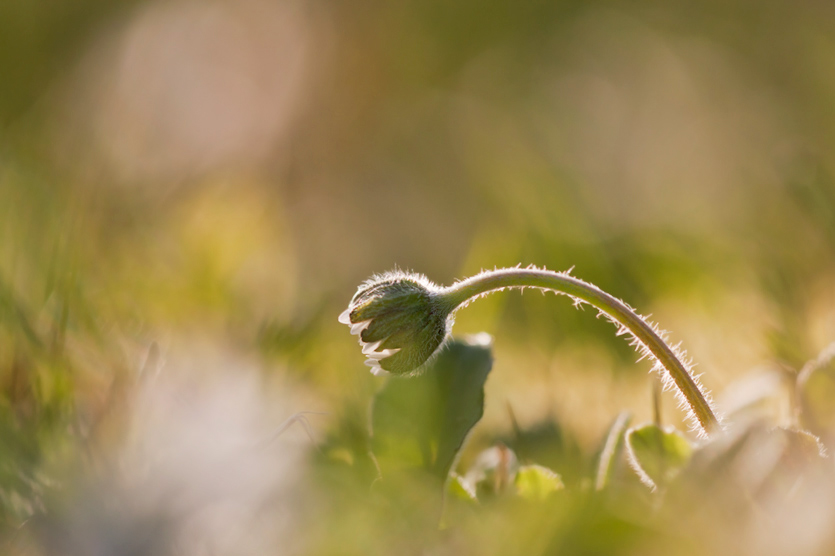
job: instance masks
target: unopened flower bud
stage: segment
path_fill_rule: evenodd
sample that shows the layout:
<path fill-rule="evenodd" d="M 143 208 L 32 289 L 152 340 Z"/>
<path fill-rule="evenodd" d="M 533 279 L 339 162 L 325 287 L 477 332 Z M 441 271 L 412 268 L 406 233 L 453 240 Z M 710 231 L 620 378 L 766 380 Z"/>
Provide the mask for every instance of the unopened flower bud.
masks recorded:
<path fill-rule="evenodd" d="M 358 335 L 362 351 L 369 358 L 365 361 L 374 374 L 382 374 L 386 371 L 398 375 L 414 374 L 439 351 L 448 336 L 452 326 L 452 308 L 443 296 L 441 288 L 434 284 L 422 275 L 399 272 L 391 272 L 380 276 L 376 276 L 361 285 L 348 307 L 339 317 L 339 321 L 351 327 L 351 333 Z"/>
<path fill-rule="evenodd" d="M 593 285 L 571 276 L 569 272 L 554 272 L 534 267 L 523 268 L 517 267 L 482 272 L 445 288 L 435 285 L 422 275 L 394 272 L 375 277 L 361 285 L 346 311 L 338 319 L 351 327 L 352 333 L 358 335 L 364 352 L 369 358 L 366 362 L 376 375 L 387 371 L 400 375 L 415 373 L 440 350 L 451 330 L 454 312 L 471 301 L 492 292 L 518 288 L 533 288 L 570 296 L 577 305 L 585 303 L 593 306 L 619 327 L 619 334 L 629 333 L 642 355 L 651 357 L 669 385 L 677 389 L 696 426 L 705 436 L 722 427 L 711 405 L 709 397 L 691 371 L 690 364 L 683 352 L 665 341 L 663 332 L 623 302 Z"/>

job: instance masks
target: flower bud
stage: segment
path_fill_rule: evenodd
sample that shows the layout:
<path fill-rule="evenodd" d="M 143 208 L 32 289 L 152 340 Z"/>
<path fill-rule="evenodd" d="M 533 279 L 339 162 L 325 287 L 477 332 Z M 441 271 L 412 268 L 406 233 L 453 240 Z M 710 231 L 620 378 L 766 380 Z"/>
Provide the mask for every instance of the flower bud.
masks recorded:
<path fill-rule="evenodd" d="M 440 350 L 452 327 L 452 308 L 443 296 L 440 288 L 421 275 L 396 271 L 372 278 L 359 287 L 347 310 L 340 315 L 339 321 L 351 327 L 351 333 L 357 335 L 364 354 L 368 357 L 366 363 L 376 375 L 388 372 L 399 375 L 408 375 L 416 372 Z"/>

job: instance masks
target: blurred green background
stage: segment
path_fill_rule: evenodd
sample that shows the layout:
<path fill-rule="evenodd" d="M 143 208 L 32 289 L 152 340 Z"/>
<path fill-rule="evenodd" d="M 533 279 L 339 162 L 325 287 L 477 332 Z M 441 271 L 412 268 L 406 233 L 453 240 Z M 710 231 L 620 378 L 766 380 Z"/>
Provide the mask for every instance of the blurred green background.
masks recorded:
<path fill-rule="evenodd" d="M 622 299 L 660 324 L 693 356 L 706 387 L 717 392 L 758 367 L 790 376 L 835 338 L 835 4 L 821 1 L 598 2 L 556 1 L 197 1 L 3 0 L 0 7 L 0 481 L 6 546 L 22 553 L 154 554 L 154 544 L 95 553 L 101 534 L 138 521 L 157 532 L 171 527 L 164 493 L 206 490 L 227 467 L 200 467 L 219 446 L 269 433 L 297 411 L 308 411 L 313 443 L 295 426 L 273 442 L 270 459 L 244 457 L 256 481 L 227 488 L 243 497 L 234 511 L 186 522 L 197 531 L 219 530 L 210 524 L 231 523 L 250 532 L 252 547 L 231 543 L 233 553 L 339 552 L 339 541 L 356 540 L 357 554 L 398 552 L 358 541 L 374 523 L 324 531 L 321 552 L 309 548 L 308 516 L 335 510 L 308 475 L 314 442 L 350 451 L 351 438 L 361 438 L 370 397 L 382 382 L 368 373 L 353 337 L 336 320 L 363 278 L 398 266 L 446 284 L 489 267 L 533 264 L 572 272 Z M 496 340 L 484 418 L 473 434 L 471 451 L 522 429 L 548 424 L 587 459 L 620 409 L 629 409 L 639 422 L 652 417 L 650 368 L 590 310 L 576 311 L 566 299 L 530 293 L 497 295 L 475 303 L 457 316 L 456 334 L 488 331 Z M 119 511 L 104 511 L 113 492 L 129 492 L 144 480 L 153 485 Z M 271 507 L 278 521 L 254 526 L 247 511 Z M 662 395 L 664 421 L 682 423 L 671 394 Z M 168 457 L 164 482 L 149 463 Z M 180 553 L 203 553 L 183 540 Z M 195 493 L 193 507 L 208 508 Z"/>

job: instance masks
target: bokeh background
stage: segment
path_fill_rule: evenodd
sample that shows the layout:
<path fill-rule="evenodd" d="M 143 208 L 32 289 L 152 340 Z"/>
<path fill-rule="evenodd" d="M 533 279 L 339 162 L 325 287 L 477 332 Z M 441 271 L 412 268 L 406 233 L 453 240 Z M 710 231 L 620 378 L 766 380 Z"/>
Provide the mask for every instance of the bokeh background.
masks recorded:
<path fill-rule="evenodd" d="M 0 492 L 4 554 L 407 554 L 410 530 L 359 503 L 368 484 L 333 478 L 338 461 L 349 467 L 365 430 L 369 400 L 383 381 L 368 374 L 354 339 L 336 319 L 363 278 L 396 267 L 415 270 L 444 285 L 489 267 L 533 264 L 572 273 L 623 299 L 683 343 L 718 401 L 756 371 L 773 391 L 785 391 L 802 365 L 835 339 L 835 4 L 822 1 L 621 2 L 535 1 L 130 0 L 3 0 L 0 7 Z M 497 295 L 475 303 L 457 316 L 456 334 L 487 332 L 494 337 L 494 368 L 487 383 L 485 416 L 473 433 L 463 459 L 518 429 L 547 428 L 564 477 L 580 474 L 616 414 L 628 408 L 639 422 L 652 418 L 652 376 L 608 323 L 560 298 L 528 292 Z M 774 424 L 792 424 L 790 395 L 774 395 Z M 664 393 L 661 410 L 665 422 L 687 428 L 671 394 Z M 462 553 L 473 537 L 436 553 Z M 472 553 L 510 547 L 487 543 Z"/>

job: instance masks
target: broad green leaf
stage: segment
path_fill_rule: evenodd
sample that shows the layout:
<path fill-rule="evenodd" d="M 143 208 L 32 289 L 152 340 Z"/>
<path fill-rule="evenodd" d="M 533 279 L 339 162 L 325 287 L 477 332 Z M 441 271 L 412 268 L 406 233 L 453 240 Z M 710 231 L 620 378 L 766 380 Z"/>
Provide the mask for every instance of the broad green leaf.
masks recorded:
<path fill-rule="evenodd" d="M 489 335 L 481 334 L 465 340 L 452 340 L 420 376 L 413 378 L 391 377 L 376 396 L 372 407 L 372 449 L 384 479 L 391 471 L 423 468 L 444 481 L 470 429 L 482 418 L 484 402 L 484 385 L 492 366 L 491 341 Z"/>
<path fill-rule="evenodd" d="M 649 424 L 638 428 L 629 429 L 626 434 L 626 446 L 630 462 L 642 481 L 653 490 L 668 483 L 681 469 L 688 461 L 692 453 L 693 449 L 688 440 L 680 433 L 671 427 L 662 428 L 654 424 Z"/>
<path fill-rule="evenodd" d="M 527 465 L 519 468 L 514 481 L 518 494 L 522 497 L 529 500 L 545 500 L 556 492 L 565 489 L 560 476 L 553 471 L 545 467 L 537 465 Z"/>

